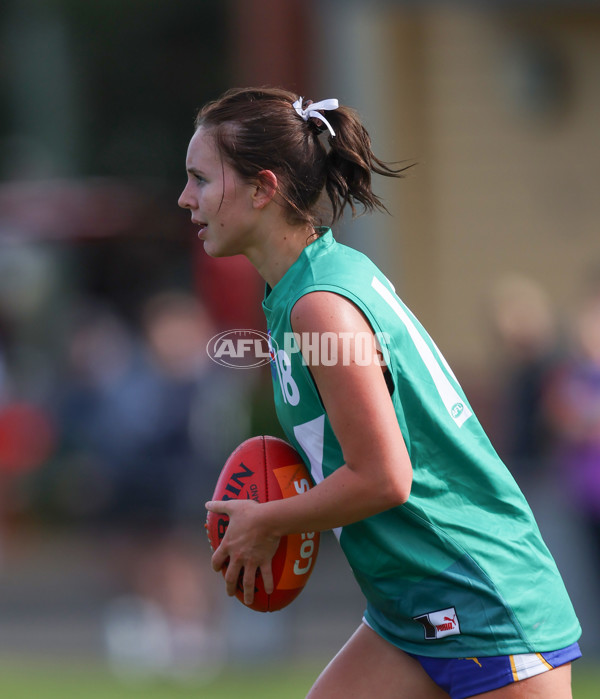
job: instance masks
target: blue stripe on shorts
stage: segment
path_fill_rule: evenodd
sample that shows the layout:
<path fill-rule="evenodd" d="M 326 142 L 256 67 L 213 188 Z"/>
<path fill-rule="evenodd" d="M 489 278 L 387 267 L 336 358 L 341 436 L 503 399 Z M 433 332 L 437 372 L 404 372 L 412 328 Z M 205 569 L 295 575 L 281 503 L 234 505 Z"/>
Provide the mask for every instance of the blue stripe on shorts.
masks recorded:
<path fill-rule="evenodd" d="M 407 653 L 418 660 L 429 676 L 454 699 L 463 699 L 502 687 L 517 681 L 523 680 L 577 659 L 581 656 L 581 651 L 577 642 L 563 649 L 542 653 L 532 653 L 487 657 L 457 658 L 436 658 Z"/>

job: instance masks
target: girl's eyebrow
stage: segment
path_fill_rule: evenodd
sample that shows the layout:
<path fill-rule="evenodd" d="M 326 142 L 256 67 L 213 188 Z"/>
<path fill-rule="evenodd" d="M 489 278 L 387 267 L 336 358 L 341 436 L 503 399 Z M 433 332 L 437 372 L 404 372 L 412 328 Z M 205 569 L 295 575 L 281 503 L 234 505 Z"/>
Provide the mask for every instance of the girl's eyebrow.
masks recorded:
<path fill-rule="evenodd" d="M 189 167 L 185 169 L 189 173 L 193 175 L 204 176 L 203 172 L 193 167 Z"/>

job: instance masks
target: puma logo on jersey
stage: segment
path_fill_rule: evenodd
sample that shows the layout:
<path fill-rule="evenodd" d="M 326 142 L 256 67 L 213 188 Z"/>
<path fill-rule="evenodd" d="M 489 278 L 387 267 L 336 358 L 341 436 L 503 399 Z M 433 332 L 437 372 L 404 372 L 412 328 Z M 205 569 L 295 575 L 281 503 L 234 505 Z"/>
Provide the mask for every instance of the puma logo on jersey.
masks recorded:
<path fill-rule="evenodd" d="M 420 615 L 412 618 L 416 621 L 422 624 L 424 628 L 426 640 L 432 640 L 441 638 L 451 635 L 457 635 L 461 633 L 460 627 L 455 608 L 453 607 Z"/>

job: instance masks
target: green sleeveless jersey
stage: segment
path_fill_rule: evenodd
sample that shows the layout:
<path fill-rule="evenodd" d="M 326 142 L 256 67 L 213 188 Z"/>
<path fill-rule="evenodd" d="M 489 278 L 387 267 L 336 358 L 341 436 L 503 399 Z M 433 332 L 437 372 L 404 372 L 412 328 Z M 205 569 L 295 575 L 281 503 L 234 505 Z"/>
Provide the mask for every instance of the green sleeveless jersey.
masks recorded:
<path fill-rule="evenodd" d="M 439 657 L 471 657 L 549 651 L 564 647 L 578 640 L 581 630 L 559 573 L 520 490 L 486 436 L 453 373 L 429 335 L 395 293 L 389 281 L 365 255 L 335 241 L 330 230 L 308 246 L 273 289 L 267 288 L 263 306 L 271 339 L 271 363 L 276 411 L 286 436 L 307 462 L 317 484 L 345 462 L 309 371 L 291 332 L 290 313 L 294 304 L 302 295 L 319 290 L 331 291 L 349 299 L 366 315 L 380 343 L 388 368 L 392 401 L 413 467 L 413 482 L 410 497 L 404 504 L 336 531 L 339 541 L 368 603 L 365 619 L 378 633 L 407 652 Z M 327 350 L 315 339 L 313 351 Z M 334 360 L 324 352 L 322 362 Z"/>

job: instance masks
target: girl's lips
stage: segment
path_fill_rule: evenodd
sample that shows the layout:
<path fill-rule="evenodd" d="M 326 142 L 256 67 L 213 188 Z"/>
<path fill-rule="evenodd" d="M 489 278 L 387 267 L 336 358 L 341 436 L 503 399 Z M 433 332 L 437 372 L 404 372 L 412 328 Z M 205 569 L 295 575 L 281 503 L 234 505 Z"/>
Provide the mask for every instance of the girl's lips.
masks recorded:
<path fill-rule="evenodd" d="M 199 228 L 198 233 L 198 237 L 201 238 L 207 227 L 207 224 L 203 222 L 193 221 Z"/>

